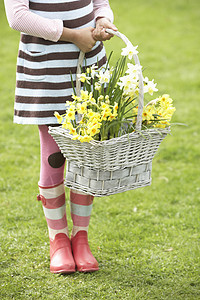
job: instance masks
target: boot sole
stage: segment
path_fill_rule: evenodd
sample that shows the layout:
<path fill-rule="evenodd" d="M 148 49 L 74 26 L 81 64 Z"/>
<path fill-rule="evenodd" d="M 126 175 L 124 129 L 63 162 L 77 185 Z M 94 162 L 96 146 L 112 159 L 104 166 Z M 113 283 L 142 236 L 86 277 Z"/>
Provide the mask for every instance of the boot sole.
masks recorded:
<path fill-rule="evenodd" d="M 76 270 L 54 270 L 56 271 L 50 270 L 51 273 L 58 274 L 71 274 L 76 272 Z"/>
<path fill-rule="evenodd" d="M 94 272 L 99 270 L 99 268 L 92 268 L 90 269 L 79 269 L 81 270 L 77 269 L 78 272 L 86 273 L 89 272 Z"/>

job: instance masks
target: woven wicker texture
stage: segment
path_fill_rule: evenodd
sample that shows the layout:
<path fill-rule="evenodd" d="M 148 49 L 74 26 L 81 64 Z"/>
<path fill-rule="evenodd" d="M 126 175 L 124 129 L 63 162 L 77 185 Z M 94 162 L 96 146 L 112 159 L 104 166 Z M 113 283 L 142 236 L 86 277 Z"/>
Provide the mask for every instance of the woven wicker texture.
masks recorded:
<path fill-rule="evenodd" d="M 161 142 L 170 130 L 169 128 L 165 129 L 149 130 L 143 131 L 142 134 L 138 133 L 133 133 L 109 140 L 100 142 L 96 141 L 92 141 L 89 143 L 80 143 L 79 141 L 71 139 L 71 135 L 66 130 L 59 127 L 50 127 L 49 132 L 55 140 L 64 156 L 67 160 L 66 179 L 65 184 L 67 187 L 82 191 L 95 196 L 100 196 L 109 195 L 145 186 L 150 185 L 151 181 L 151 170 L 152 160 Z"/>
<path fill-rule="evenodd" d="M 129 167 L 113 171 L 106 171 L 90 169 L 86 167 L 81 167 L 79 168 L 71 162 L 68 161 L 67 168 L 66 179 L 65 183 L 68 187 L 79 190 L 97 196 L 109 195 L 114 194 L 136 188 L 149 185 L 151 184 L 151 162 L 134 167 Z"/>
<path fill-rule="evenodd" d="M 146 186 L 151 184 L 151 178 L 152 160 L 161 142 L 170 131 L 170 128 L 160 129 L 141 130 L 143 106 L 143 77 L 141 71 L 139 75 L 139 84 L 138 111 L 136 127 L 136 131 L 110 140 L 100 141 L 93 141 L 82 143 L 77 140 L 72 140 L 72 137 L 67 130 L 61 127 L 49 127 L 49 132 L 55 140 L 64 156 L 67 160 L 67 164 L 65 185 L 70 188 L 84 192 L 99 197 L 118 193 L 137 188 Z M 123 40 L 126 45 L 131 44 L 129 40 L 121 33 L 106 29 L 108 32 L 117 36 Z M 77 73 L 80 74 L 80 66 L 84 60 L 84 55 L 81 51 L 78 64 Z M 77 94 L 80 94 L 80 82 L 76 82 Z M 135 64 L 140 64 L 138 56 L 134 55 Z"/>

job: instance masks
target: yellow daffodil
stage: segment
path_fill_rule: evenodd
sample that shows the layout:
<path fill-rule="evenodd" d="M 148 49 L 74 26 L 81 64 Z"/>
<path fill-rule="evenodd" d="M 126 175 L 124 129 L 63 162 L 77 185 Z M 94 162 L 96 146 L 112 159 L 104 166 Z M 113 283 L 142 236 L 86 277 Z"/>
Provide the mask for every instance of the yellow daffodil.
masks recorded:
<path fill-rule="evenodd" d="M 72 99 L 74 99 L 76 101 L 80 101 L 80 97 L 76 96 L 77 95 L 72 94 Z M 71 101 L 66 101 L 66 105 L 68 105 L 70 102 Z"/>
<path fill-rule="evenodd" d="M 85 136 L 78 136 L 78 140 L 81 142 L 90 142 L 92 139 L 92 137 L 88 135 L 83 135 Z"/>
<path fill-rule="evenodd" d="M 109 96 L 107 94 L 105 97 L 105 102 L 106 104 L 110 104 Z"/>
<path fill-rule="evenodd" d="M 148 121 L 152 119 L 152 115 L 151 110 L 145 107 L 144 106 L 142 116 L 143 120 L 147 120 Z"/>
<path fill-rule="evenodd" d="M 117 115 L 118 114 L 111 114 L 108 119 L 109 122 L 110 120 L 110 122 L 116 119 Z"/>
<path fill-rule="evenodd" d="M 68 111 L 75 112 L 75 105 L 73 104 L 71 104 L 68 109 Z"/>
<path fill-rule="evenodd" d="M 87 115 L 89 118 L 93 118 L 95 115 L 94 111 L 91 109 L 89 109 Z"/>
<path fill-rule="evenodd" d="M 138 111 L 138 106 L 137 106 L 133 108 L 133 115 L 137 115 Z"/>
<path fill-rule="evenodd" d="M 59 124 L 60 122 L 60 125 L 63 120 L 63 117 L 57 112 L 55 112 L 54 115 L 57 119 L 58 121 Z"/>
<path fill-rule="evenodd" d="M 73 135 L 77 135 L 76 129 L 72 127 L 69 132 L 69 133 Z"/>
<path fill-rule="evenodd" d="M 73 111 L 68 110 L 66 116 L 66 120 L 75 120 L 75 112 Z"/>
<path fill-rule="evenodd" d="M 99 133 L 99 124 L 98 123 L 96 124 L 91 125 L 93 126 L 88 126 L 87 133 L 92 136 L 93 136 L 98 133 Z"/>
<path fill-rule="evenodd" d="M 72 94 L 71 101 L 66 101 L 66 112 L 61 116 L 57 111 L 54 114 L 60 124 L 62 124 L 62 128 L 67 129 L 71 135 L 72 139 L 82 142 L 90 142 L 91 140 L 101 138 L 102 141 L 113 137 L 126 130 L 119 131 L 120 124 L 124 124 L 128 116 L 132 117 L 132 122 L 133 131 L 137 120 L 138 108 L 138 96 L 141 91 L 139 89 L 139 80 L 142 69 L 142 65 L 129 63 L 125 66 L 125 59 L 122 57 L 120 63 L 117 64 L 115 68 L 110 70 L 104 67 L 98 69 L 97 64 L 90 67 L 86 67 L 84 72 L 77 75 L 78 80 L 82 82 L 82 88 L 79 96 Z M 142 129 L 155 128 L 163 128 L 170 126 L 170 122 L 175 109 L 173 105 L 173 101 L 168 94 L 164 94 L 151 101 L 143 107 L 142 118 Z M 152 94 L 158 90 L 156 82 L 145 77 L 143 80 L 144 93 Z M 136 47 L 129 43 L 122 51 L 121 55 L 126 56 L 131 60 L 138 52 Z M 129 134 L 131 126 L 127 126 L 127 132 Z"/>
<path fill-rule="evenodd" d="M 94 111 L 92 116 L 89 112 L 88 116 L 89 118 L 89 123 L 93 123 L 91 122 L 95 123 L 98 122 L 96 123 L 100 122 L 101 116 L 99 113 L 95 112 Z"/>
<path fill-rule="evenodd" d="M 81 98 L 83 101 L 87 101 L 89 97 L 89 95 L 88 91 L 85 91 L 81 90 Z"/>
<path fill-rule="evenodd" d="M 85 102 L 81 103 L 78 103 L 77 106 L 77 111 L 78 113 L 82 114 L 86 113 L 87 105 L 87 103 Z"/>
<path fill-rule="evenodd" d="M 116 111 L 118 110 L 118 103 L 115 102 L 114 105 L 113 110 Z"/>
<path fill-rule="evenodd" d="M 92 103 L 96 103 L 94 97 L 93 99 L 93 94 L 94 93 L 90 92 L 88 97 L 88 101 L 90 101 Z"/>
<path fill-rule="evenodd" d="M 104 96 L 102 95 L 100 95 L 97 100 L 99 101 L 97 102 L 100 102 L 104 100 Z"/>
<path fill-rule="evenodd" d="M 101 104 L 101 109 L 106 110 L 110 109 L 108 104 L 103 102 Z"/>
<path fill-rule="evenodd" d="M 70 121 L 68 121 L 65 119 L 62 125 L 63 128 L 71 130 L 73 127 L 73 126 Z"/>

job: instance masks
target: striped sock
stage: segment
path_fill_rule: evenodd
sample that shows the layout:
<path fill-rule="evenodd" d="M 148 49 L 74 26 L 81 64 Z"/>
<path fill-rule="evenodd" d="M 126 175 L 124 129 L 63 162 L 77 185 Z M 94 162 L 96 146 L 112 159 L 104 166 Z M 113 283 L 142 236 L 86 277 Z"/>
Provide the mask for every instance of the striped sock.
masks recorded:
<path fill-rule="evenodd" d="M 90 195 L 84 194 L 74 190 L 70 190 L 70 199 L 71 217 L 73 222 L 72 235 L 73 236 L 75 236 L 77 232 L 81 231 L 82 230 L 88 232 L 89 223 L 90 219 L 91 211 L 92 211 L 93 199 L 94 197 Z"/>
<path fill-rule="evenodd" d="M 56 234 L 60 233 L 64 233 L 68 236 L 69 236 L 68 232 L 68 228 L 66 216 L 65 192 L 65 191 L 63 182 L 61 184 L 50 187 L 43 187 L 39 186 L 40 194 L 38 197 L 38 200 L 42 200 L 43 208 L 47 223 L 48 226 L 49 236 L 51 240 L 54 240 Z"/>

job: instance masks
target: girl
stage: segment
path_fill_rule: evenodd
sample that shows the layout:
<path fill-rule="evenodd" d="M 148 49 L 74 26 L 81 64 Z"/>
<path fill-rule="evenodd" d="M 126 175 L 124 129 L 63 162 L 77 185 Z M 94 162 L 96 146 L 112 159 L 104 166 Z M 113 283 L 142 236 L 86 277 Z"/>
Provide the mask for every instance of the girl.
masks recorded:
<path fill-rule="evenodd" d="M 21 37 L 17 62 L 16 89 L 14 112 L 14 122 L 20 124 L 37 124 L 39 128 L 41 151 L 41 164 L 38 199 L 42 202 L 44 212 L 47 222 L 50 241 L 50 271 L 54 273 L 72 273 L 76 270 L 83 272 L 89 272 L 98 270 L 98 263 L 91 253 L 88 243 L 88 229 L 92 207 L 93 197 L 74 190 L 70 190 L 70 204 L 73 227 L 70 241 L 66 217 L 65 194 L 63 179 L 65 160 L 53 138 L 48 133 L 48 125 L 58 124 L 53 112 L 58 111 L 61 115 L 66 111 L 65 102 L 71 99 L 72 90 L 70 73 L 75 78 L 77 63 L 80 50 L 86 53 L 86 67 L 95 64 L 98 58 L 99 67 L 103 66 L 106 62 L 105 50 L 101 41 L 109 40 L 112 36 L 105 32 L 105 28 L 117 30 L 113 23 L 113 14 L 110 8 L 108 0 L 16 0 L 5 0 L 6 12 L 9 24 L 12 28 L 21 32 Z"/>

